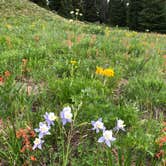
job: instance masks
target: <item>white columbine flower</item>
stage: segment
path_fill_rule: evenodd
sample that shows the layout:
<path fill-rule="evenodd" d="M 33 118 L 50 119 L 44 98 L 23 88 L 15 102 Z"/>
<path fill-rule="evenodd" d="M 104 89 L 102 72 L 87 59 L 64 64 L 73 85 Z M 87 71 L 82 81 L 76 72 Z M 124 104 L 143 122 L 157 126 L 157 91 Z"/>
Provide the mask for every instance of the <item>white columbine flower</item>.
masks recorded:
<path fill-rule="evenodd" d="M 60 116 L 63 124 L 64 126 L 67 122 L 71 123 L 72 122 L 72 118 L 73 116 L 71 112 L 71 109 L 68 105 L 66 108 L 65 106 L 61 112 L 60 111 Z"/>
<path fill-rule="evenodd" d="M 49 132 L 50 128 L 50 126 L 49 126 L 44 122 L 45 123 L 41 122 L 39 124 L 39 128 L 35 129 L 36 132 L 39 132 L 39 138 L 43 138 L 45 135 L 49 135 L 52 133 Z"/>
<path fill-rule="evenodd" d="M 112 134 L 112 130 L 106 130 L 104 131 L 103 132 L 103 136 L 98 139 L 99 144 L 100 143 L 104 142 L 107 146 L 111 147 L 111 142 L 115 141 L 117 139 L 113 137 Z"/>
<path fill-rule="evenodd" d="M 125 125 L 123 120 L 119 119 L 118 121 L 117 119 L 117 125 L 114 129 L 118 131 L 121 130 L 125 131 L 125 128 L 123 128 L 127 125 Z"/>
<path fill-rule="evenodd" d="M 105 127 L 102 121 L 102 118 L 100 118 L 96 121 L 92 121 L 91 123 L 93 127 L 92 130 L 96 130 L 96 134 L 97 133 L 101 130 L 105 130 Z"/>
<path fill-rule="evenodd" d="M 55 116 L 54 112 L 47 113 L 47 111 L 44 116 L 45 119 L 48 125 L 51 126 L 49 125 L 54 125 L 54 122 L 57 118 L 57 116 Z"/>
<path fill-rule="evenodd" d="M 39 138 L 35 138 L 34 143 L 34 145 L 32 149 L 33 149 L 33 150 L 37 148 L 42 149 L 42 144 L 45 142 Z"/>

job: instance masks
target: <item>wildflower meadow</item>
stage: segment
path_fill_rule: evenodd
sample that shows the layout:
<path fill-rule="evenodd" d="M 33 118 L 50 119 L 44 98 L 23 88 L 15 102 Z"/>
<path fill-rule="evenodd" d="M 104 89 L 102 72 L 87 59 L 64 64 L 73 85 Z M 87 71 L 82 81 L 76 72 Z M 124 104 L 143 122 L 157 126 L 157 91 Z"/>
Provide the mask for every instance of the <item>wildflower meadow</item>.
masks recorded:
<path fill-rule="evenodd" d="M 74 18 L 71 20 L 66 19 L 38 6 L 27 0 L 0 0 L 0 165 L 5 166 L 124 166 L 166 166 L 166 76 L 166 35 L 148 32 L 144 33 L 140 33 L 119 28 L 118 27 L 112 28 L 108 26 L 82 22 L 78 21 L 78 17 L 82 17 L 82 13 L 77 9 L 69 13 Z"/>

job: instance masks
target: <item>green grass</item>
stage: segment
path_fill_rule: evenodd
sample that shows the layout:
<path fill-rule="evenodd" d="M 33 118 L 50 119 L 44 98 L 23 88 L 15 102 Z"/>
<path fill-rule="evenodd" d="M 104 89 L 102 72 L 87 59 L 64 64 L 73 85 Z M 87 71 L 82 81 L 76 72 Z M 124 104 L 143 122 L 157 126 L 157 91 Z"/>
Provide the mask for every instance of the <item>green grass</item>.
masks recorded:
<path fill-rule="evenodd" d="M 160 150 L 156 142 L 165 133 L 160 131 L 162 127 L 162 123 L 165 119 L 166 97 L 165 70 L 166 72 L 164 55 L 166 55 L 166 35 L 150 33 L 138 33 L 122 29 L 83 23 L 77 21 L 71 22 L 35 5 L 25 0 L 0 0 L 0 76 L 4 77 L 4 71 L 10 71 L 11 75 L 0 86 L 0 128 L 0 162 L 3 165 L 21 165 L 26 163 L 29 165 L 74 165 L 88 166 L 98 165 L 119 166 L 123 165 L 127 166 L 134 165 L 142 166 L 147 164 L 152 165 L 162 165 L 166 161 L 165 157 L 158 159 L 154 156 Z M 45 142 L 42 150 L 20 152 L 23 143 L 21 139 L 16 138 L 15 133 L 21 128 L 27 128 L 28 125 L 33 129 L 38 127 L 39 122 L 43 120 L 43 115 L 47 112 L 54 112 L 58 117 L 60 112 L 65 105 L 70 105 L 74 114 L 78 113 L 73 128 L 68 124 L 64 132 L 59 120 L 51 130 L 51 136 L 46 136 Z M 111 149 L 98 143 L 97 140 L 101 134 L 95 134 L 91 129 L 90 121 L 99 119 L 102 116 L 105 126 L 109 129 L 114 127 L 117 118 L 124 120 L 126 127 L 126 132 L 120 132 Z M 95 74 L 97 66 L 105 68 L 110 68 L 114 70 L 115 76 L 110 78 Z M 32 154 L 36 157 L 38 161 L 29 161 Z M 27 59 L 27 64 L 23 67 L 23 59 Z M 76 61 L 76 64 L 72 64 L 71 61 Z M 67 141 L 70 135 L 72 140 Z M 32 145 L 34 138 L 30 140 Z M 67 136 L 63 133 L 66 132 Z"/>

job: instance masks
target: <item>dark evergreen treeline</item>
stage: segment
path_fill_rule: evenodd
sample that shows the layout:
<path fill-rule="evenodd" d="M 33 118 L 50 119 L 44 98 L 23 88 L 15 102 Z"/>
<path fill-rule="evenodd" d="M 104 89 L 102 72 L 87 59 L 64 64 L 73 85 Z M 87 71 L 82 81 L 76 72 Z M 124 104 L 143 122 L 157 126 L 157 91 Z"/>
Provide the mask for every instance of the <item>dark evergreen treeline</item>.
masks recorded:
<path fill-rule="evenodd" d="M 50 9 L 55 11 L 59 14 L 66 17 L 70 18 L 71 17 L 70 12 L 78 8 L 83 15 L 80 19 L 88 21 L 93 22 L 99 21 L 101 23 L 105 23 L 109 24 L 113 26 L 129 27 L 129 29 L 133 30 L 144 31 L 148 30 L 150 31 L 154 31 L 162 33 L 166 33 L 166 0 L 31 0 L 43 6 L 47 4 Z"/>

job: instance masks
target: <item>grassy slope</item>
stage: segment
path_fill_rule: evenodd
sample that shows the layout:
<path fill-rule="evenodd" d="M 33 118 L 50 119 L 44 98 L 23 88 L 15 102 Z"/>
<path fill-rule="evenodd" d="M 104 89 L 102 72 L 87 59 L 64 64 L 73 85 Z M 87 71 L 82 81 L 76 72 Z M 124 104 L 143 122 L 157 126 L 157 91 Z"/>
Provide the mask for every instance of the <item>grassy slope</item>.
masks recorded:
<path fill-rule="evenodd" d="M 157 34 L 139 33 L 114 28 L 109 30 L 105 27 L 91 24 L 86 24 L 78 22 L 71 23 L 67 20 L 60 17 L 25 0 L 0 0 L 0 76 L 8 69 L 12 74 L 10 80 L 0 90 L 0 116 L 4 119 L 18 109 L 15 113 L 17 122 L 16 127 L 23 126 L 30 123 L 32 117 L 35 121 L 31 124 L 35 126 L 39 121 L 41 113 L 55 109 L 61 108 L 65 103 L 78 103 L 82 98 L 82 88 L 91 94 L 83 100 L 84 106 L 80 115 L 80 122 L 82 117 L 89 121 L 100 116 L 104 116 L 105 123 L 112 121 L 119 117 L 125 120 L 128 126 L 132 126 L 135 122 L 135 118 L 133 112 L 129 109 L 133 110 L 134 105 L 136 105 L 144 118 L 150 118 L 152 114 L 158 117 L 160 113 L 164 112 L 165 102 L 165 82 L 164 77 L 165 73 L 164 59 L 163 57 L 166 53 L 166 36 Z M 21 72 L 21 65 L 23 57 L 28 59 L 28 66 L 29 70 L 28 75 L 29 82 L 33 85 L 41 86 L 41 93 L 28 95 L 18 93 L 18 87 L 17 82 L 20 82 Z M 110 79 L 106 82 L 106 86 L 103 86 L 102 80 L 95 75 L 96 66 L 109 67 L 115 69 L 115 78 Z M 74 76 L 72 77 L 70 60 L 77 60 L 77 69 L 74 69 Z M 25 112 L 35 107 L 40 112 L 30 113 Z M 74 43 L 72 49 L 69 48 L 70 41 Z M 137 144 L 143 144 L 138 140 Z M 110 107 L 113 112 L 110 114 Z M 151 132 L 151 127 L 147 130 Z M 69 83 L 73 81 L 72 85 Z"/>

